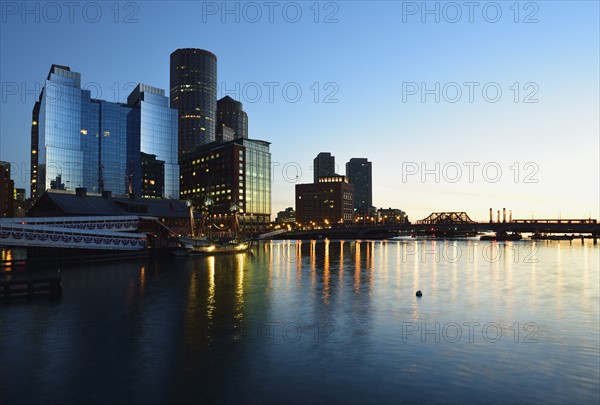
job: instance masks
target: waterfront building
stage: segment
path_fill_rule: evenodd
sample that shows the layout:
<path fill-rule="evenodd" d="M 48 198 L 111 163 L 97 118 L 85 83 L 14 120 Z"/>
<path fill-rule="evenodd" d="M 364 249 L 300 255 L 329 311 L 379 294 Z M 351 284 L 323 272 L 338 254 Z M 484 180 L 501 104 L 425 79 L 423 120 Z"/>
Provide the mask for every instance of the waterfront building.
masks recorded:
<path fill-rule="evenodd" d="M 351 158 L 349 162 L 346 163 L 346 175 L 350 183 L 354 185 L 355 193 L 354 204 L 354 208 L 360 212 L 366 212 L 367 209 L 372 206 L 372 163 L 365 158 Z"/>
<path fill-rule="evenodd" d="M 353 222 L 354 192 L 354 186 L 348 182 L 346 176 L 338 176 L 324 177 L 319 178 L 317 183 L 301 184 L 297 184 L 295 188 L 296 210 L 296 222 L 303 227 L 328 227 L 340 224 L 349 224 Z"/>
<path fill-rule="evenodd" d="M 14 191 L 14 201 L 17 202 L 21 202 L 21 203 L 25 202 L 26 198 L 26 190 L 23 188 L 15 188 Z"/>
<path fill-rule="evenodd" d="M 181 48 L 170 54 L 170 91 L 171 107 L 178 110 L 178 131 L 179 135 L 178 146 L 178 156 L 180 157 L 195 150 L 197 146 L 210 143 L 216 140 L 217 102 L 217 59 L 214 54 L 206 50 L 191 48 Z"/>
<path fill-rule="evenodd" d="M 31 150 L 32 170 L 31 189 L 33 198 L 37 198 L 47 189 L 70 190 L 82 187 L 100 193 L 107 190 L 117 195 L 133 194 L 142 195 L 143 174 L 142 169 L 142 153 L 156 156 L 165 167 L 161 186 L 163 194 L 151 196 L 175 198 L 179 195 L 179 170 L 177 160 L 177 112 L 169 107 L 168 98 L 164 96 L 164 91 L 144 84 L 139 84 L 128 97 L 126 104 L 93 99 L 90 92 L 81 88 L 81 75 L 65 66 L 52 65 L 42 90 L 33 110 Z"/>
<path fill-rule="evenodd" d="M 26 197 L 26 188 L 15 188 L 14 197 L 14 217 L 24 217 L 28 208 L 31 206 L 31 199 L 27 200 Z"/>
<path fill-rule="evenodd" d="M 156 218 L 163 224 L 178 234 L 188 234 L 190 221 L 189 210 L 185 203 L 178 200 L 168 199 L 137 198 L 133 195 L 129 197 L 120 197 L 114 196 L 108 190 L 101 194 L 88 192 L 85 188 L 78 188 L 74 191 L 49 190 L 43 193 L 40 197 L 27 212 L 27 217 L 48 217 L 95 216 L 126 216 L 135 215 L 141 218 Z"/>
<path fill-rule="evenodd" d="M 14 182 L 11 178 L 11 163 L 0 161 L 0 218 L 13 217 L 14 215 L 14 205 L 15 195 Z"/>
<path fill-rule="evenodd" d="M 217 138 L 219 138 L 219 130 L 222 131 L 224 126 L 230 128 L 235 132 L 232 139 L 239 138 L 248 138 L 248 115 L 243 109 L 242 103 L 228 96 L 226 96 L 217 101 Z M 223 134 L 221 133 L 221 138 Z"/>
<path fill-rule="evenodd" d="M 276 223 L 292 223 L 296 222 L 296 211 L 292 208 L 294 207 L 289 207 L 282 211 L 279 211 L 276 217 L 275 222 Z"/>
<path fill-rule="evenodd" d="M 399 224 L 407 222 L 407 217 L 405 212 L 399 209 L 394 209 L 390 207 L 389 209 L 380 208 L 377 212 L 377 222 L 384 225 L 387 224 Z"/>
<path fill-rule="evenodd" d="M 197 211 L 206 210 L 220 222 L 227 223 L 237 210 L 240 227 L 246 233 L 267 232 L 271 214 L 271 155 L 269 149 L 270 143 L 265 141 L 239 138 L 232 141 L 221 143 L 215 142 L 197 147 L 196 150 L 180 159 L 181 177 L 181 199 L 191 201 Z"/>
<path fill-rule="evenodd" d="M 328 152 L 320 152 L 317 156 L 313 161 L 313 173 L 314 183 L 318 183 L 320 177 L 331 177 L 336 175 L 335 170 L 336 170 L 335 163 L 335 157 Z"/>

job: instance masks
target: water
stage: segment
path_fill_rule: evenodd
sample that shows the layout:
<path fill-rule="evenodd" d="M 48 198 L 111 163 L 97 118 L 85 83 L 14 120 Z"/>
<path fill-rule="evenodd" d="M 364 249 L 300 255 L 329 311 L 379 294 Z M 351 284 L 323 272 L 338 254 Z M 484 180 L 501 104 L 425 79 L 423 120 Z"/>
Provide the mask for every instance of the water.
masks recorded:
<path fill-rule="evenodd" d="M 64 295 L 58 300 L 43 298 L 0 305 L 0 403 L 306 403 L 465 403 L 599 403 L 599 249 L 588 241 L 500 242 L 451 241 L 275 242 L 263 244 L 252 253 L 213 257 L 158 259 L 62 269 Z"/>

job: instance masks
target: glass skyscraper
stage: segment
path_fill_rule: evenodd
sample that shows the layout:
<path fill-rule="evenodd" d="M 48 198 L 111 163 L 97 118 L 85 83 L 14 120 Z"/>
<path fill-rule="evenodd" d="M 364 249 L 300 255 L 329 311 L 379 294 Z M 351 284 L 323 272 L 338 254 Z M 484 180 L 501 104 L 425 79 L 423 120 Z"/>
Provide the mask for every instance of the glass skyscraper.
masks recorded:
<path fill-rule="evenodd" d="M 164 197 L 178 199 L 179 195 L 178 137 L 178 123 L 177 110 L 169 108 L 169 99 L 164 96 L 164 90 L 141 84 L 127 98 L 128 105 L 140 108 L 140 150 L 146 154 L 155 155 L 157 159 L 164 162 Z"/>
<path fill-rule="evenodd" d="M 163 91 L 143 84 L 138 85 L 128 98 L 127 104 L 115 103 L 92 99 L 89 90 L 81 89 L 79 73 L 72 72 L 69 67 L 53 65 L 33 111 L 32 134 L 32 196 L 37 197 L 48 188 L 73 190 L 78 187 L 84 187 L 93 192 L 109 191 L 121 195 L 131 193 L 142 196 L 142 152 L 156 156 L 164 165 L 163 197 L 179 198 L 179 170 L 177 162 L 177 111 L 171 109 Z"/>
<path fill-rule="evenodd" d="M 244 146 L 246 150 L 245 165 L 245 185 L 244 189 L 245 213 L 240 220 L 242 224 L 250 222 L 256 222 L 260 225 L 266 226 L 270 221 L 271 209 L 271 156 L 269 148 L 270 143 L 265 141 L 239 138 L 236 142 Z"/>
<path fill-rule="evenodd" d="M 179 113 L 179 134 L 178 153 L 179 157 L 194 150 L 198 146 L 215 141 L 216 134 L 217 106 L 217 59 L 214 54 L 206 50 L 191 48 L 185 48 L 174 51 L 170 56 L 170 95 L 171 107 L 177 109 Z"/>

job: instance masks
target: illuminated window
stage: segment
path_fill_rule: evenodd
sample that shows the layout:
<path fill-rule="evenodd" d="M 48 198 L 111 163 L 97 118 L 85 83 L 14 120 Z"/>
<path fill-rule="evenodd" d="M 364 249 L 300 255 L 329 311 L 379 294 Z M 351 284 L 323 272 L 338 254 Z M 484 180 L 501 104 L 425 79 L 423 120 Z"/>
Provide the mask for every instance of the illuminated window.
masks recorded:
<path fill-rule="evenodd" d="M 86 135 L 88 134 L 88 131 L 85 129 L 81 129 L 80 132 L 81 134 Z"/>

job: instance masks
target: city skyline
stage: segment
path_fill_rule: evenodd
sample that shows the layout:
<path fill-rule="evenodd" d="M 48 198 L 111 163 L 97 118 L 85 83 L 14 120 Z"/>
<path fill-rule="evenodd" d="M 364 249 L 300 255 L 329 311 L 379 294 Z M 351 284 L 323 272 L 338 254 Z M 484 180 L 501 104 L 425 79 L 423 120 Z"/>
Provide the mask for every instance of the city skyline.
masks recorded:
<path fill-rule="evenodd" d="M 426 15 L 415 2 L 382 3 L 377 7 L 363 2 L 302 4 L 302 18 L 295 23 L 289 7 L 289 14 L 274 13 L 272 24 L 266 11 L 255 23 L 241 5 L 238 18 L 206 7 L 221 3 L 179 4 L 177 24 L 168 23 L 166 30 L 152 30 L 161 23 L 167 3 L 121 3 L 118 19 L 106 5 L 101 20 L 92 24 L 90 15 L 74 14 L 74 22 L 53 23 L 40 5 L 39 20 L 3 9 L 0 38 L 2 97 L 0 116 L 0 160 L 13 162 L 15 187 L 28 188 L 31 112 L 50 64 L 65 65 L 85 74 L 85 84 L 95 98 L 122 102 L 138 82 L 169 90 L 169 54 L 182 47 L 204 48 L 218 56 L 218 98 L 229 96 L 241 102 L 249 117 L 249 137 L 272 141 L 272 216 L 294 203 L 294 185 L 312 180 L 312 160 L 319 151 L 331 151 L 341 163 L 358 156 L 373 162 L 373 204 L 378 207 L 398 207 L 414 219 L 421 219 L 433 211 L 466 211 L 473 219 L 486 220 L 489 209 L 511 209 L 515 218 L 598 217 L 598 3 L 583 2 L 518 3 L 518 11 L 503 3 L 499 21 L 477 9 L 470 23 L 468 10 L 462 10 L 462 19 L 453 22 L 454 11 L 440 5 L 438 15 Z M 49 41 L 43 48 L 33 45 L 44 38 L 70 37 L 68 44 Z M 137 9 L 125 9 L 126 4 L 137 4 Z M 94 40 L 94 48 L 81 45 Z M 101 54 L 112 55 L 109 59 L 96 58 Z M 127 16 L 138 22 L 126 23 Z M 29 47 L 37 52 L 22 53 Z M 369 32 L 359 29 L 369 24 Z"/>

